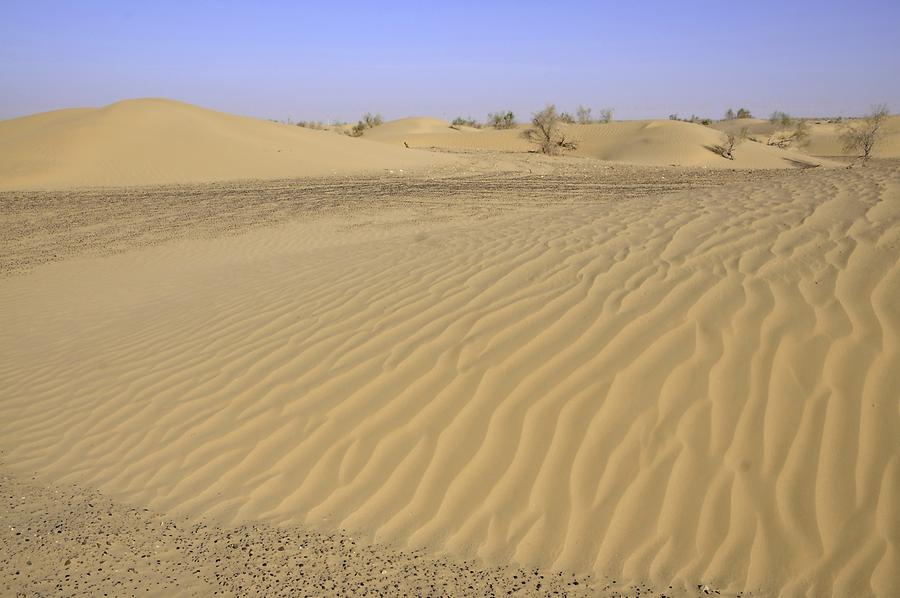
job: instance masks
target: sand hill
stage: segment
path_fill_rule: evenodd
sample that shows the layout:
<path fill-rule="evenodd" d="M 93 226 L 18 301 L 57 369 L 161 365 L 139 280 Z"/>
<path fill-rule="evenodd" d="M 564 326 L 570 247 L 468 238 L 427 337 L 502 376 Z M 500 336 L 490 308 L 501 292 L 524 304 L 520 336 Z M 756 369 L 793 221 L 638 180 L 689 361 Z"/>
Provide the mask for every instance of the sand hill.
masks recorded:
<path fill-rule="evenodd" d="M 677 121 L 652 120 L 617 122 L 602 124 L 564 126 L 566 133 L 578 143 L 578 149 L 571 154 L 609 161 L 640 165 L 664 166 L 673 165 L 712 168 L 786 168 L 810 165 L 834 165 L 826 160 L 753 142 L 745 142 L 735 150 L 735 160 L 727 160 L 711 150 L 724 141 L 722 133 L 709 127 Z M 410 147 L 467 150 L 531 151 L 535 147 L 522 138 L 523 126 L 507 130 L 461 128 L 453 130 L 447 122 L 433 119 L 409 118 L 390 122 L 366 132 L 365 138 L 395 144 L 409 143 Z"/>
<path fill-rule="evenodd" d="M 101 108 L 60 110 L 0 122 L 0 188 L 60 188 L 64 187 L 140 185 L 250 179 L 260 179 L 354 173 L 385 169 L 412 168 L 448 162 L 450 157 L 385 147 L 364 140 L 218 112 L 171 100 L 142 99 L 125 101 Z"/>
<path fill-rule="evenodd" d="M 808 145 L 802 149 L 804 153 L 815 156 L 849 156 L 848 152 L 844 151 L 840 137 L 844 124 L 852 121 L 837 122 L 818 119 L 808 119 L 810 136 Z M 750 134 L 765 142 L 769 136 L 785 129 L 783 126 L 759 119 L 733 119 L 713 123 L 712 128 L 723 131 L 739 132 L 745 126 Z M 885 122 L 882 137 L 878 142 L 873 153 L 874 156 L 883 158 L 900 157 L 900 116 L 889 116 Z"/>
<path fill-rule="evenodd" d="M 726 596 L 900 596 L 900 367 L 900 182 L 895 168 L 877 165 L 864 169 L 818 169 L 712 189 L 556 206 L 552 189 L 537 210 L 524 205 L 497 217 L 428 221 L 426 210 L 381 215 L 383 227 L 344 217 L 318 221 L 302 220 L 229 238 L 184 240 L 104 258 L 63 261 L 5 281 L 0 286 L 0 451 L 16 471 L 94 487 L 131 504 L 240 522 L 294 523 L 494 562 L 549 566 L 678 588 L 678 596 L 696 596 L 699 582 Z M 608 128 L 631 138 L 661 130 L 672 137 L 692 127 L 635 125 Z M 371 220 L 382 200 L 374 196 L 366 210 Z M 505 190 L 483 186 L 484 201 Z M 522 200 L 513 193 L 502 197 L 509 207 Z"/>

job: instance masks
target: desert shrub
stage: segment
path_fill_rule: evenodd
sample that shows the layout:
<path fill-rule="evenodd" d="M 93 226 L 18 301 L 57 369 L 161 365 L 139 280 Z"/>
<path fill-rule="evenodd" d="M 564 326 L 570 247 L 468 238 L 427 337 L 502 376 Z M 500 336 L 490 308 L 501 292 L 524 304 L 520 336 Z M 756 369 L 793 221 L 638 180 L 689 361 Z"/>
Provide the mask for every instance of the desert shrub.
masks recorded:
<path fill-rule="evenodd" d="M 576 116 L 578 124 L 590 124 L 592 121 L 591 112 L 591 108 L 579 105 L 576 112 Z"/>
<path fill-rule="evenodd" d="M 451 122 L 451 126 L 457 127 L 460 126 L 466 126 L 476 128 L 481 128 L 481 125 L 478 121 L 471 117 L 465 118 L 461 117 L 457 117 Z"/>
<path fill-rule="evenodd" d="M 514 114 L 510 111 L 505 112 L 489 113 L 487 120 L 488 125 L 489 125 L 496 129 L 509 129 L 516 126 L 516 122 Z"/>
<path fill-rule="evenodd" d="M 350 136 L 359 137 L 363 135 L 366 129 L 374 127 L 383 124 L 382 116 L 379 114 L 366 113 L 351 129 L 348 133 Z"/>
<path fill-rule="evenodd" d="M 773 124 L 777 124 L 786 127 L 790 126 L 793 122 L 792 117 L 788 113 L 781 111 L 775 110 L 770 116 L 770 122 Z"/>
<path fill-rule="evenodd" d="M 554 105 L 550 104 L 543 110 L 534 114 L 531 123 L 531 127 L 523 132 L 523 136 L 531 142 L 537 145 L 541 152 L 548 155 L 556 155 L 565 150 L 573 149 L 577 147 L 573 141 L 567 138 L 561 126 L 562 120 Z"/>
<path fill-rule="evenodd" d="M 748 136 L 748 131 L 747 127 L 742 127 L 738 133 L 728 132 L 725 135 L 725 141 L 723 144 L 714 146 L 712 150 L 723 157 L 734 161 L 734 154 L 733 154 L 735 147 L 744 141 Z"/>
<path fill-rule="evenodd" d="M 598 121 L 605 124 L 612 121 L 613 113 L 613 108 L 604 108 L 599 111 L 599 117 Z"/>
<path fill-rule="evenodd" d="M 571 114 L 566 112 L 559 113 L 559 120 L 566 124 L 575 124 L 575 118 Z"/>
<path fill-rule="evenodd" d="M 675 121 L 679 120 L 678 114 L 676 113 L 672 113 L 674 114 L 670 114 L 668 117 L 669 120 Z"/>
<path fill-rule="evenodd" d="M 367 127 L 363 121 L 359 121 L 358 123 L 353 126 L 348 134 L 353 137 L 361 137 L 364 133 L 364 132 Z"/>
<path fill-rule="evenodd" d="M 709 126 L 712 124 L 712 120 L 708 118 L 704 118 L 700 120 L 700 124 L 704 125 L 705 126 Z"/>
<path fill-rule="evenodd" d="M 724 115 L 724 119 L 727 120 L 731 120 L 735 118 L 735 113 L 733 109 L 732 108 L 728 108 L 725 113 Z"/>
<path fill-rule="evenodd" d="M 294 124 L 299 127 L 307 128 L 316 130 L 320 130 L 324 129 L 324 124 L 320 121 L 299 121 Z"/>
<path fill-rule="evenodd" d="M 747 109 L 743 108 L 739 108 L 737 112 L 736 117 L 738 119 L 747 119 L 752 118 L 752 116 L 751 112 Z"/>
<path fill-rule="evenodd" d="M 363 117 L 361 122 L 363 122 L 366 128 L 371 128 L 383 124 L 383 120 L 381 114 L 376 114 L 366 113 Z"/>
<path fill-rule="evenodd" d="M 808 121 L 801 119 L 795 121 L 793 130 L 791 134 L 794 143 L 800 147 L 808 146 L 810 142 L 810 127 Z"/>
<path fill-rule="evenodd" d="M 809 128 L 809 123 L 801 118 L 796 120 L 790 120 L 788 124 L 793 123 L 793 127 L 787 131 L 781 130 L 770 135 L 767 141 L 767 145 L 785 148 L 796 145 L 802 147 L 808 145 L 810 133 Z"/>
<path fill-rule="evenodd" d="M 889 113 L 886 104 L 880 104 L 873 107 L 867 115 L 856 121 L 847 123 L 844 127 L 840 137 L 843 143 L 843 149 L 847 152 L 859 152 L 858 155 L 864 166 L 869 159 L 873 150 L 883 133 L 882 127 Z"/>

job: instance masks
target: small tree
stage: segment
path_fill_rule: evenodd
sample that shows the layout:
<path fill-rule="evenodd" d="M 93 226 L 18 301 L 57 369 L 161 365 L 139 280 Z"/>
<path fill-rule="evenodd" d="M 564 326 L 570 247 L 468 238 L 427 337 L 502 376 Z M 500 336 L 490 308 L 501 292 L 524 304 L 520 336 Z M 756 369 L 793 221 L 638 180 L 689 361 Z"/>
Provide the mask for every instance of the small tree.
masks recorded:
<path fill-rule="evenodd" d="M 736 115 L 736 118 L 741 119 L 747 119 L 752 118 L 751 112 L 747 109 L 743 108 L 739 108 L 739 109 Z"/>
<path fill-rule="evenodd" d="M 487 121 L 489 125 L 496 129 L 509 129 L 516 126 L 516 122 L 514 114 L 510 111 L 505 112 L 489 113 L 488 116 Z"/>
<path fill-rule="evenodd" d="M 523 136 L 531 142 L 537 144 L 541 152 L 548 155 L 556 155 L 565 150 L 576 149 L 576 145 L 573 141 L 567 138 L 561 126 L 562 122 L 555 106 L 550 104 L 543 110 L 533 115 L 532 127 L 523 132 Z"/>
<path fill-rule="evenodd" d="M 566 124 L 575 124 L 575 119 L 570 113 L 566 112 L 561 112 L 559 116 L 560 121 Z"/>
<path fill-rule="evenodd" d="M 599 111 L 600 117 L 598 121 L 605 124 L 612 122 L 613 112 L 613 108 L 604 108 Z"/>
<path fill-rule="evenodd" d="M 577 109 L 576 114 L 577 120 L 579 124 L 589 124 L 592 122 L 591 115 L 591 108 L 579 105 Z"/>
<path fill-rule="evenodd" d="M 847 124 L 841 134 L 844 152 L 859 152 L 858 156 L 862 161 L 863 166 L 867 163 L 876 144 L 883 132 L 882 127 L 888 115 L 888 108 L 884 103 L 872 107 L 871 112 L 861 119 Z"/>
<path fill-rule="evenodd" d="M 722 156 L 730 160 L 734 160 L 734 156 L 733 152 L 736 146 L 743 142 L 748 136 L 748 127 L 742 127 L 738 133 L 730 132 L 726 132 L 726 139 L 724 144 L 715 146 L 711 149 Z"/>
<path fill-rule="evenodd" d="M 724 115 L 725 120 L 731 120 L 735 118 L 735 113 L 733 109 L 732 108 L 728 108 L 725 113 L 725 117 Z"/>

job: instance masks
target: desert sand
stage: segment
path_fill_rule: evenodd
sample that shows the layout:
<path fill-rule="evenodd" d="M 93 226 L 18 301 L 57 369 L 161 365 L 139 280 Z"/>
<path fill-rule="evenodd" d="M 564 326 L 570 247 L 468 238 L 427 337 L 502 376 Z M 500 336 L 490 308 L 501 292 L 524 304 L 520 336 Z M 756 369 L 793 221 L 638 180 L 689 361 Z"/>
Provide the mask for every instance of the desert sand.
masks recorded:
<path fill-rule="evenodd" d="M 851 119 L 806 119 L 809 126 L 809 135 L 808 144 L 803 148 L 803 152 L 810 155 L 829 157 L 849 157 L 849 153 L 845 151 L 840 137 L 843 127 L 854 121 Z M 783 126 L 760 119 L 732 119 L 714 123 L 710 126 L 715 130 L 737 132 L 746 127 L 749 134 L 763 142 L 772 134 L 785 129 Z M 873 152 L 874 156 L 886 158 L 900 158 L 900 115 L 887 117 L 882 128 L 882 135 Z"/>
<path fill-rule="evenodd" d="M 135 188 L 121 187 L 145 170 L 125 164 L 108 177 L 42 163 L 0 193 L 4 230 L 0 268 L 0 451 L 4 496 L 0 586 L 11 592 L 53 588 L 84 592 L 246 593 L 501 595 L 698 596 L 900 596 L 900 163 L 885 158 L 851 170 L 800 152 L 743 144 L 732 164 L 702 147 L 718 134 L 691 124 L 660 121 L 587 126 L 581 153 L 560 159 L 525 154 L 514 131 L 443 131 L 441 121 L 416 119 L 370 130 L 361 141 L 329 132 L 289 131 L 300 147 L 322 139 L 322 165 L 332 144 L 357 150 L 365 170 L 292 180 Z M 270 172 L 220 172 L 213 160 L 203 177 L 262 179 L 292 176 L 281 161 Z M 174 163 L 154 182 L 182 182 Z M 60 129 L 97 112 L 64 113 Z M 34 191 L 78 181 L 82 191 Z M 201 122 L 221 116 L 184 108 Z M 9 148 L 9 121 L 0 130 Z"/>
<path fill-rule="evenodd" d="M 102 108 L 60 110 L 0 122 L 0 189 L 63 188 L 184 183 L 247 179 L 264 179 L 356 173 L 427 166 L 450 162 L 450 157 L 385 147 L 376 148 L 366 141 L 335 134 L 218 112 L 167 99 L 139 99 L 120 102 Z"/>
<path fill-rule="evenodd" d="M 610 162 L 655 166 L 684 166 L 723 169 L 778 169 L 827 165 L 836 166 L 834 162 L 811 155 L 755 143 L 742 143 L 733 160 L 724 159 L 711 149 L 722 143 L 723 135 L 719 130 L 693 123 L 664 120 L 650 120 L 581 125 L 563 125 L 564 132 L 579 145 L 572 155 L 588 157 Z M 419 148 L 515 151 L 522 152 L 532 150 L 533 146 L 521 136 L 527 125 L 505 130 L 496 130 L 491 128 L 475 129 L 467 127 L 452 128 L 448 122 L 429 118 L 409 118 L 390 122 L 366 131 L 364 138 Z"/>

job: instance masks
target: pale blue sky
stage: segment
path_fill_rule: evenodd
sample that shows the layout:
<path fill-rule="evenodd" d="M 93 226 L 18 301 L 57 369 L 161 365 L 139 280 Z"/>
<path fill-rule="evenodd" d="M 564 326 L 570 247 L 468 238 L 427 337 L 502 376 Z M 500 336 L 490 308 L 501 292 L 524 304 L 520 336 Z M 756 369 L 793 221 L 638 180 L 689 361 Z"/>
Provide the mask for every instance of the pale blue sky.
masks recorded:
<path fill-rule="evenodd" d="M 726 108 L 744 106 L 763 116 L 776 109 L 804 115 L 848 115 L 865 111 L 872 103 L 887 102 L 894 112 L 900 111 L 900 0 L 761 2 L 640 1 L 622 2 L 234 2 L 166 1 L 148 2 L 0 0 L 0 119 L 72 106 L 97 106 L 132 97 L 170 97 L 226 111 L 271 118 L 355 120 L 364 111 L 378 111 L 388 118 L 424 114 L 448 118 L 463 114 L 483 118 L 487 112 L 509 108 L 524 116 L 550 102 L 572 111 L 580 102 L 593 108 L 614 107 L 618 118 L 664 117 L 671 113 L 719 117 Z"/>

